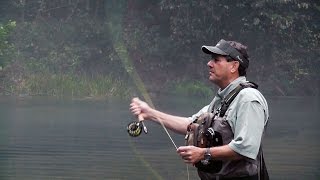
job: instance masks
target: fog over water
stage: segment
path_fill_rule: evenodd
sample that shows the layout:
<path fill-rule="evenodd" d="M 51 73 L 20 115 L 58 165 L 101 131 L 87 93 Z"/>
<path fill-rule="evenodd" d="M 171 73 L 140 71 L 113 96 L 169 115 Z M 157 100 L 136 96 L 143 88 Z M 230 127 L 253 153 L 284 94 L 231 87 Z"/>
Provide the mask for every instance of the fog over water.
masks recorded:
<path fill-rule="evenodd" d="M 35 98 L 22 98 L 0 97 L 0 179 L 108 179 L 187 179 L 187 169 L 185 165 L 176 153 L 174 147 L 165 133 L 159 125 L 151 122 L 146 122 L 149 131 L 147 135 L 143 134 L 136 138 L 129 137 L 125 129 L 127 124 L 134 119 L 129 110 L 129 102 L 120 100 L 101 101 L 81 100 L 59 100 L 45 97 Z M 265 158 L 271 179 L 319 179 L 320 144 L 318 140 L 320 123 L 319 118 L 319 97 L 267 97 L 271 116 L 264 143 Z M 166 95 L 157 99 L 154 104 L 160 109 L 178 115 L 190 115 L 202 106 L 203 100 L 199 100 L 195 97 L 183 97 Z M 177 146 L 184 145 L 183 136 L 170 132 Z M 190 179 L 198 179 L 194 166 L 189 166 Z"/>
<path fill-rule="evenodd" d="M 190 174 L 190 180 L 199 179 L 195 167 L 186 165 L 177 154 L 175 148 L 161 126 L 152 122 L 146 121 L 149 133 L 135 138 L 129 136 L 126 129 L 128 123 L 137 119 L 129 111 L 130 100 L 93 100 L 98 97 L 125 97 L 149 93 L 154 104 L 159 110 L 181 116 L 190 116 L 209 103 L 211 99 L 198 98 L 210 94 L 214 88 L 210 87 L 208 62 L 213 58 L 201 50 L 202 45 L 214 45 L 222 39 L 229 41 L 239 41 L 248 47 L 250 63 L 248 71 L 248 80 L 258 83 L 269 104 L 270 119 L 263 143 L 266 163 L 272 180 L 293 179 L 320 180 L 320 117 L 320 80 L 319 76 L 320 58 L 320 33 L 319 29 L 320 1 L 289 0 L 267 1 L 228 1 L 218 0 L 204 1 L 192 0 L 186 1 L 152 0 L 127 1 L 113 0 L 0 0 L 0 180 L 54 180 L 58 179 L 87 180 L 142 180 L 146 179 L 185 180 Z M 178 147 L 184 144 L 184 136 L 169 131 Z M 82 97 L 89 96 L 95 98 L 71 99 L 70 96 Z M 51 97 L 69 97 L 65 100 Z M 194 94 L 189 96 L 180 94 Z"/>

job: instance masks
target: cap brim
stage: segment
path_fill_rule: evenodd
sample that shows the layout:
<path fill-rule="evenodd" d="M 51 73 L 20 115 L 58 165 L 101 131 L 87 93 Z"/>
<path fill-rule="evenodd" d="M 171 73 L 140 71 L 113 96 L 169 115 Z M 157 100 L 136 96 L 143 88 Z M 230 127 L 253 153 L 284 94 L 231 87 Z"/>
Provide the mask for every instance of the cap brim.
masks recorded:
<path fill-rule="evenodd" d="M 202 48 L 201 48 L 204 53 L 209 54 L 215 54 L 224 55 L 228 55 L 228 54 L 218 48 L 214 46 L 202 46 Z"/>

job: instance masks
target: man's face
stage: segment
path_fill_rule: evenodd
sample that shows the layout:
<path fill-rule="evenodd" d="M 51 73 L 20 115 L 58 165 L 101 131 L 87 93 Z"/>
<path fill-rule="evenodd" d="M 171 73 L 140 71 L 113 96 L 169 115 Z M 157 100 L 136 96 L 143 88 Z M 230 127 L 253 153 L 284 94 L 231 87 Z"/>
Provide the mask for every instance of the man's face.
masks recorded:
<path fill-rule="evenodd" d="M 234 65 L 235 61 L 228 62 L 225 56 L 214 55 L 213 54 L 211 59 L 207 64 L 207 65 L 209 68 L 209 80 L 216 84 L 220 87 L 222 87 L 229 83 L 230 78 L 234 70 Z"/>

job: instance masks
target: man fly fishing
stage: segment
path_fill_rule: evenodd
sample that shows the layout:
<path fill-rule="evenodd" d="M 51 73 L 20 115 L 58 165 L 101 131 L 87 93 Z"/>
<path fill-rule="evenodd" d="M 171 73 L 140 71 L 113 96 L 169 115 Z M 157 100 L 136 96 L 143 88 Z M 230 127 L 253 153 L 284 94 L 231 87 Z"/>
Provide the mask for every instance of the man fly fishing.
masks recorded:
<path fill-rule="evenodd" d="M 181 117 L 172 115 L 162 112 L 150 107 L 147 103 L 137 98 L 133 98 L 130 107 L 131 112 L 135 115 L 139 116 L 143 119 L 151 120 L 162 124 L 167 128 L 172 130 L 180 134 L 186 135 L 186 145 L 177 148 L 177 152 L 182 158 L 187 163 L 193 164 L 197 168 L 199 177 L 204 180 L 214 179 L 221 180 L 227 179 L 242 180 L 248 180 L 269 179 L 267 171 L 265 166 L 261 144 L 269 116 L 268 107 L 267 103 L 264 97 L 257 89 L 257 85 L 246 80 L 246 71 L 249 65 L 249 57 L 247 53 L 247 47 L 238 42 L 232 41 L 226 41 L 222 39 L 214 46 L 202 46 L 202 51 L 212 57 L 207 64 L 209 71 L 209 80 L 219 87 L 218 92 L 210 104 L 204 107 L 197 113 L 188 117 Z"/>

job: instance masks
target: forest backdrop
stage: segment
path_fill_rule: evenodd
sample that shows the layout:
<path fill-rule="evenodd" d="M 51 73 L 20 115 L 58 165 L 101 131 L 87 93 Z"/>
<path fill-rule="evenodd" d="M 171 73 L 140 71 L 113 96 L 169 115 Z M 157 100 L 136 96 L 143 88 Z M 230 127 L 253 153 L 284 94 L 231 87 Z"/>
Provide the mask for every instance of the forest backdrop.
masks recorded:
<path fill-rule="evenodd" d="M 245 0 L 241 1 L 227 0 L 191 0 L 185 1 L 163 0 L 1 0 L 0 5 L 0 94 L 7 95 L 89 96 L 94 97 L 107 97 L 111 96 L 128 97 L 136 93 L 136 88 L 130 75 L 133 65 L 145 84 L 149 92 L 166 92 L 197 95 L 202 96 L 212 96 L 212 85 L 208 80 L 208 69 L 206 65 L 209 57 L 200 50 L 202 45 L 215 45 L 220 39 L 240 41 L 249 47 L 250 63 L 248 79 L 259 84 L 261 91 L 267 95 L 286 96 L 319 96 L 320 80 L 319 76 L 320 62 L 320 0 Z"/>

